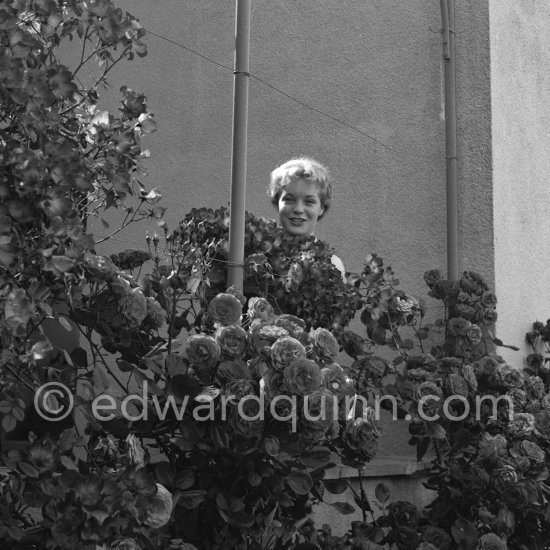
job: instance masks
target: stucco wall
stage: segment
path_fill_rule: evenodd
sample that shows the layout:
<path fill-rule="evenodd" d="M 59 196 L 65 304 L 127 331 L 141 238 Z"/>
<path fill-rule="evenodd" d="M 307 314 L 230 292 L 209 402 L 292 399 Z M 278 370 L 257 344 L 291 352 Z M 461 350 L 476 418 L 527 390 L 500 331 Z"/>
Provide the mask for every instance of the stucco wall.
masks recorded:
<path fill-rule="evenodd" d="M 264 191 L 270 170 L 293 155 L 307 154 L 326 162 L 334 177 L 337 195 L 331 212 L 319 227 L 319 236 L 332 242 L 348 269 L 358 269 L 366 252 L 379 252 L 399 273 L 403 287 L 424 296 L 423 271 L 435 267 L 445 268 L 445 195 L 444 130 L 439 3 L 422 0 L 397 1 L 263 0 L 253 1 L 251 48 L 251 72 L 290 95 L 356 127 L 399 152 L 393 152 L 345 126 L 306 108 L 252 78 L 250 86 L 248 191 L 248 208 L 262 215 L 275 215 Z M 226 204 L 229 196 L 231 132 L 232 73 L 152 35 L 148 36 L 149 56 L 113 71 L 111 78 L 116 91 L 122 82 L 148 95 L 150 108 L 155 112 L 160 130 L 147 141 L 153 157 L 147 162 L 150 185 L 159 186 L 167 199 L 169 223 L 174 224 L 193 206 Z M 231 68 L 233 61 L 234 29 L 234 3 L 215 0 L 150 2 L 143 0 L 126 0 L 118 3 L 139 17 L 145 27 L 189 47 Z M 470 106 L 469 96 L 480 89 L 474 79 L 484 75 L 485 59 L 475 51 L 475 41 L 468 33 L 460 47 L 471 57 L 463 62 L 464 81 L 460 106 Z M 476 195 L 479 180 L 471 163 L 461 166 L 469 206 L 482 209 L 488 198 Z M 460 120 L 462 132 L 484 142 L 476 107 L 466 109 Z M 469 1 L 458 16 L 468 29 L 478 16 L 477 2 Z M 492 254 L 480 253 L 464 238 L 464 258 L 472 264 Z M 464 217 L 460 224 L 466 232 L 482 233 L 472 220 Z M 141 241 L 142 230 L 126 234 L 122 239 Z M 474 152 L 485 155 L 485 143 Z M 482 246 L 492 246 L 492 238 Z"/>
<path fill-rule="evenodd" d="M 493 158 L 494 162 L 495 264 L 496 289 L 500 299 L 499 310 L 498 335 L 506 343 L 522 346 L 524 333 L 529 330 L 534 320 L 545 320 L 550 317 L 550 270 L 548 266 L 548 252 L 550 248 L 550 194 L 548 180 L 550 169 L 550 108 L 550 34 L 549 30 L 550 10 L 548 3 L 535 0 L 514 1 L 490 0 Z M 507 358 L 520 366 L 524 353 L 504 352 Z"/>
<path fill-rule="evenodd" d="M 374 140 L 299 104 L 257 80 L 250 80 L 247 209 L 262 215 L 276 216 L 265 192 L 270 170 L 294 155 L 310 155 L 326 163 L 333 174 L 336 195 L 331 211 L 318 227 L 318 236 L 331 242 L 348 270 L 360 270 L 365 254 L 376 251 L 394 268 L 404 289 L 424 298 L 427 290 L 421 277 L 426 269 L 446 267 L 445 134 L 440 2 L 421 0 L 276 0 L 253 0 L 252 7 L 250 72 L 300 101 L 358 128 Z M 118 66 L 110 75 L 113 90 L 106 96 L 105 105 L 115 109 L 122 83 L 147 94 L 149 108 L 155 113 L 159 131 L 145 141 L 153 156 L 143 164 L 150 173 L 146 185 L 159 187 L 165 198 L 167 220 L 173 227 L 191 207 L 224 205 L 229 201 L 235 3 L 216 0 L 162 0 L 118 0 L 118 5 L 136 15 L 147 29 L 192 49 L 229 68 L 223 68 L 152 34 L 147 37 L 149 56 Z M 456 17 L 460 235 L 460 269 L 476 269 L 493 281 L 493 257 L 488 19 L 487 1 L 470 0 L 457 2 Z M 384 454 L 410 454 L 406 426 L 393 426 L 384 439 Z M 143 243 L 146 227 L 137 227 L 116 236 L 112 246 L 126 247 Z M 441 313 L 436 302 L 428 302 L 433 317 Z"/>

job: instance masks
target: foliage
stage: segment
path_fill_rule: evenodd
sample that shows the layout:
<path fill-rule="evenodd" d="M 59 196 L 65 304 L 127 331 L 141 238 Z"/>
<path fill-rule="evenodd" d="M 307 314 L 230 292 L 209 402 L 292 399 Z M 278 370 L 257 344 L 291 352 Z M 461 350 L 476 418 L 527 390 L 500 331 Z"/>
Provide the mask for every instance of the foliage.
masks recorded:
<path fill-rule="evenodd" d="M 442 301 L 447 316 L 426 329 L 440 331 L 444 338 L 443 345 L 433 347 L 430 354 L 411 355 L 407 349 L 402 349 L 394 384 L 386 385 L 384 392 L 398 397 L 400 408 L 408 414 L 410 443 L 416 446 L 419 460 L 431 445 L 435 451 L 431 471 L 425 486 L 434 491 L 435 499 L 424 511 L 405 501 L 390 502 L 390 490 L 381 483 L 368 503 L 367 511 L 379 510 L 370 521 L 354 522 L 347 537 L 332 537 L 327 526 L 311 533 L 310 537 L 321 549 L 358 548 L 404 550 L 434 550 L 545 549 L 550 543 L 550 511 L 548 479 L 550 460 L 549 412 L 550 396 L 547 362 L 547 326 L 536 322 L 526 339 L 534 347 L 524 370 L 514 367 L 492 352 L 492 344 L 503 345 L 493 334 L 492 322 L 496 319 L 496 298 L 479 275 L 467 271 L 458 282 L 444 280 L 437 271 L 424 274 L 431 296 Z"/>
<path fill-rule="evenodd" d="M 285 234 L 284 230 L 273 221 L 246 212 L 245 223 L 244 278 L 244 296 L 261 296 L 267 298 L 278 313 L 289 313 L 302 318 L 310 328 L 324 327 L 338 334 L 348 325 L 360 306 L 359 297 L 353 286 L 343 281 L 341 272 L 330 262 L 334 252 L 328 244 L 313 237 L 295 237 Z M 204 255 L 214 245 L 215 250 L 204 292 L 205 299 L 226 288 L 229 233 L 229 210 L 224 207 L 215 210 L 204 208 L 196 208 L 186 215 L 171 237 L 184 253 L 191 247 L 201 246 Z"/>

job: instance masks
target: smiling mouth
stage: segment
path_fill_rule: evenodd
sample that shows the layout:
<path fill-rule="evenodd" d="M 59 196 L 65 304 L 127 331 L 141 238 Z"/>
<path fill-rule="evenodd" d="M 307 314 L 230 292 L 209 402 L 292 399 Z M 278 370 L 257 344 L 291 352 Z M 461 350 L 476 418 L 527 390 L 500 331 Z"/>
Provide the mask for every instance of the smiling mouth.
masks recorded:
<path fill-rule="evenodd" d="M 290 222 L 298 225 L 306 222 L 307 220 L 299 218 L 289 218 Z"/>

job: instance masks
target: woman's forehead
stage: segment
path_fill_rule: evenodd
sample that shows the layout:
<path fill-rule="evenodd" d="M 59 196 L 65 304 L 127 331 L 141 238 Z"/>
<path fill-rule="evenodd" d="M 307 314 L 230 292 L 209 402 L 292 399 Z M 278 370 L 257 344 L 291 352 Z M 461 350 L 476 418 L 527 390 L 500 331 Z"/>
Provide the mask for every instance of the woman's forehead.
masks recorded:
<path fill-rule="evenodd" d="M 292 181 L 286 185 L 283 189 L 283 193 L 288 194 L 298 194 L 304 196 L 319 197 L 319 189 L 317 185 L 312 182 L 300 179 Z"/>

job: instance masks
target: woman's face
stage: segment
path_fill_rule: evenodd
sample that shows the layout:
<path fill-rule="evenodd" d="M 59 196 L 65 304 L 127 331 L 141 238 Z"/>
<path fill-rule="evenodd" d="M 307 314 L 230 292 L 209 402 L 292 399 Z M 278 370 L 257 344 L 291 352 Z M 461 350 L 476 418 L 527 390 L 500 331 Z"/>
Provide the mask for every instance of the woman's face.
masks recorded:
<path fill-rule="evenodd" d="M 323 213 L 324 209 L 320 201 L 318 190 L 315 184 L 304 180 L 296 180 L 283 188 L 279 200 L 278 206 L 280 223 L 287 233 L 294 236 L 305 236 L 314 235 L 318 218 Z"/>

